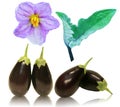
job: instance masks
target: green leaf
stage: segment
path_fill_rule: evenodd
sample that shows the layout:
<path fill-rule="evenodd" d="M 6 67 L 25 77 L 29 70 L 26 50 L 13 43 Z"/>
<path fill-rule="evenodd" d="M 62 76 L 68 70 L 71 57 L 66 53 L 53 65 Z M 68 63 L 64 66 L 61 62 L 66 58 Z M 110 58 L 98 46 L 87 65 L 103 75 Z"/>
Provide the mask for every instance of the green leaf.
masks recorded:
<path fill-rule="evenodd" d="M 73 58 L 71 57 L 73 57 L 71 49 L 72 48 L 75 46 L 80 45 L 80 44 L 82 41 L 82 40 L 86 39 L 89 35 L 97 31 L 98 30 L 103 28 L 110 22 L 116 11 L 116 9 L 103 9 L 105 10 L 101 10 L 94 13 L 89 17 L 86 19 L 83 18 L 79 19 L 78 24 L 79 25 L 76 25 L 72 24 L 70 18 L 64 13 L 60 12 L 56 12 L 56 13 L 62 21 L 63 25 L 64 38 L 64 42 L 68 49 L 68 50 L 71 60 L 73 60 Z"/>
<path fill-rule="evenodd" d="M 83 19 L 83 18 L 78 21 L 78 27 L 76 31 L 74 29 L 74 33 L 73 37 L 77 39 L 76 40 L 80 38 L 81 42 L 84 38 L 85 39 L 91 34 L 100 29 L 104 28 L 111 20 L 116 11 L 115 9 L 104 9 L 106 10 L 101 10 L 94 13 L 89 17 L 87 19 Z"/>
<path fill-rule="evenodd" d="M 72 29 L 72 25 L 73 26 L 71 22 L 69 21 L 71 21 L 69 17 L 64 13 L 60 12 L 56 12 L 57 15 L 59 16 L 63 23 L 63 28 L 64 32 L 63 30 L 64 34 L 63 33 L 64 37 L 64 41 L 67 46 L 69 46 L 69 45 L 73 38 L 73 33 L 74 33 Z"/>
<path fill-rule="evenodd" d="M 64 42 L 68 50 L 68 51 L 71 61 L 74 59 L 73 56 L 71 49 L 70 42 L 71 44 L 71 40 L 72 42 L 74 38 L 73 37 L 74 31 L 73 33 L 72 26 L 75 26 L 71 24 L 73 23 L 69 22 L 71 21 L 69 17 L 68 19 L 68 16 L 64 13 L 60 12 L 56 12 L 57 15 L 59 16 L 63 23 L 63 29 L 64 35 L 63 33 L 64 37 L 63 35 L 64 39 Z"/>

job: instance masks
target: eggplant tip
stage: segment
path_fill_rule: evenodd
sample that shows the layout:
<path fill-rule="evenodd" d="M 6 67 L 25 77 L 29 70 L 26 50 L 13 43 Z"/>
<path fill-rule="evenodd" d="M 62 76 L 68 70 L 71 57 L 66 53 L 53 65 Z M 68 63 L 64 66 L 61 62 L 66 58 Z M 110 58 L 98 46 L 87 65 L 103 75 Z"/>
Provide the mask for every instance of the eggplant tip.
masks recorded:
<path fill-rule="evenodd" d="M 113 94 L 108 88 L 104 89 L 112 95 Z"/>

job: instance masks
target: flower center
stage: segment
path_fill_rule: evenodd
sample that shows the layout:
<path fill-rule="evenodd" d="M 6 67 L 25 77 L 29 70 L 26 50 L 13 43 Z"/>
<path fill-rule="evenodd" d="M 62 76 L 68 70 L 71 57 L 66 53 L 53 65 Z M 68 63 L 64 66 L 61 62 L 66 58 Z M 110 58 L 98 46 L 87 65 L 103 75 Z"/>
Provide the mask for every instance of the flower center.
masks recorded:
<path fill-rule="evenodd" d="M 38 14 L 34 14 L 30 16 L 30 22 L 33 26 L 34 27 L 38 27 L 39 25 L 40 19 Z"/>

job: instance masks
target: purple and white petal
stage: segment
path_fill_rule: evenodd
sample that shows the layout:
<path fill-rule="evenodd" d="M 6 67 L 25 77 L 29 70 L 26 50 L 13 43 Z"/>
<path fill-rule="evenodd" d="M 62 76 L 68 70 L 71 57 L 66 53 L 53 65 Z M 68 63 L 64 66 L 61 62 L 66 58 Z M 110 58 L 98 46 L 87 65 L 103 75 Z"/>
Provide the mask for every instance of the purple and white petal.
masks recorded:
<path fill-rule="evenodd" d="M 51 30 L 56 28 L 59 27 L 59 23 L 58 20 L 51 16 L 49 16 L 47 17 L 39 19 L 42 21 L 40 21 L 40 25 L 43 29 L 47 30 Z"/>
<path fill-rule="evenodd" d="M 33 4 L 30 2 L 24 2 L 20 4 L 19 5 L 16 10 L 15 12 L 16 14 L 16 19 L 19 21 L 29 20 L 30 15 L 34 14 L 34 4 Z"/>
<path fill-rule="evenodd" d="M 26 36 L 30 35 L 33 28 L 32 29 L 31 24 L 27 23 L 20 23 L 16 29 L 14 31 L 15 36 L 23 38 L 26 38 Z"/>
<path fill-rule="evenodd" d="M 29 34 L 27 37 L 32 43 L 37 45 L 41 45 L 45 42 L 46 38 L 46 36 L 49 31 L 46 31 L 39 27 L 35 28 L 34 28 L 30 36 Z"/>
<path fill-rule="evenodd" d="M 39 14 L 40 18 L 43 17 L 51 15 L 51 8 L 49 4 L 44 2 L 41 2 L 35 5 L 35 13 L 38 14 Z"/>
<path fill-rule="evenodd" d="M 52 12 L 49 3 L 42 2 L 35 4 L 34 4 L 30 2 L 24 2 L 20 4 L 19 4 L 18 8 L 16 10 L 16 18 L 19 22 L 19 25 L 17 27 L 14 31 L 15 36 L 22 38 L 27 38 L 34 44 L 41 45 L 45 42 L 47 33 L 50 31 L 48 30 L 52 30 L 58 27 L 59 25 L 59 23 L 57 19 L 56 19 L 52 16 L 51 15 Z M 35 26 L 35 27 L 31 25 L 31 20 L 34 21 L 36 21 L 36 15 L 39 15 L 40 20 L 39 25 L 40 26 Z M 32 16 L 33 19 L 32 20 L 30 16 Z"/>

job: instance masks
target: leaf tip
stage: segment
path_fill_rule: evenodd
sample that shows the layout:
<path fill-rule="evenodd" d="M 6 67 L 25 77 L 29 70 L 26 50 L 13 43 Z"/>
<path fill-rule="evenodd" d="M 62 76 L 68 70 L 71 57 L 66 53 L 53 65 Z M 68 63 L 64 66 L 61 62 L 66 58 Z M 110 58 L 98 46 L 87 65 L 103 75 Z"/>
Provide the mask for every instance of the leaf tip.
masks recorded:
<path fill-rule="evenodd" d="M 59 17 L 64 13 L 61 12 L 56 12 L 56 13 Z"/>
<path fill-rule="evenodd" d="M 115 12 L 116 14 L 117 9 L 111 9 L 115 15 Z"/>
<path fill-rule="evenodd" d="M 60 13 L 58 12 L 54 12 L 58 15 Z"/>

